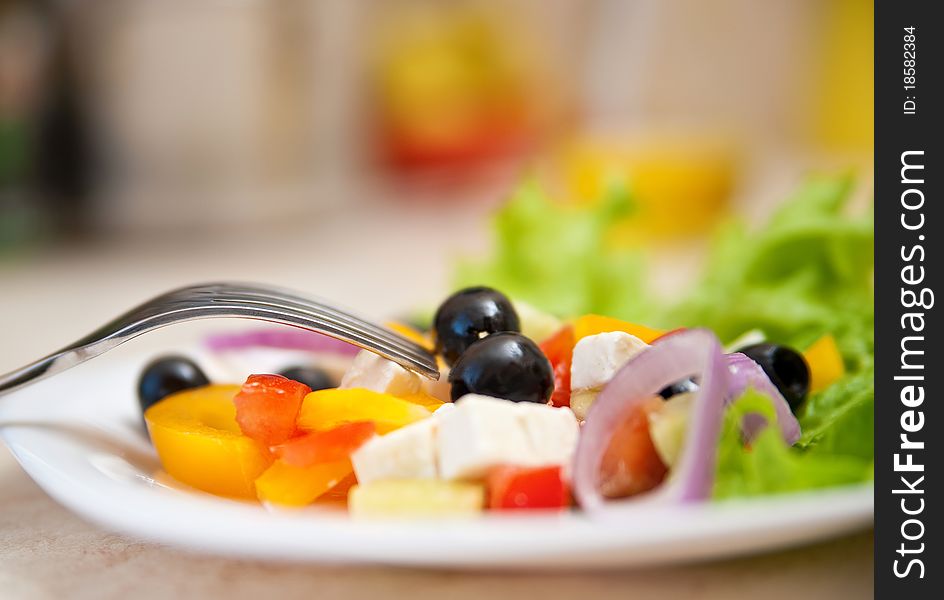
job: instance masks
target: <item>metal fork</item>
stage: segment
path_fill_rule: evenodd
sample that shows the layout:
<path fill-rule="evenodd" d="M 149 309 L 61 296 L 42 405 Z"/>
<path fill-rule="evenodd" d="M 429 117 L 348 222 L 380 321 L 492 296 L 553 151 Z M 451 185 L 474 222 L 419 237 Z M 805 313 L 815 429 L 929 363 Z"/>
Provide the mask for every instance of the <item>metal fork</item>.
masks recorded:
<path fill-rule="evenodd" d="M 439 374 L 435 358 L 423 347 L 400 335 L 321 301 L 306 298 L 290 291 L 274 287 L 240 283 L 209 283 L 180 288 L 158 296 L 111 321 L 89 335 L 66 347 L 19 369 L 0 376 L 0 396 L 89 360 L 135 337 L 161 327 L 190 320 L 224 317 L 253 319 L 278 323 L 318 332 L 350 343 L 378 354 L 422 376 L 438 380 Z"/>

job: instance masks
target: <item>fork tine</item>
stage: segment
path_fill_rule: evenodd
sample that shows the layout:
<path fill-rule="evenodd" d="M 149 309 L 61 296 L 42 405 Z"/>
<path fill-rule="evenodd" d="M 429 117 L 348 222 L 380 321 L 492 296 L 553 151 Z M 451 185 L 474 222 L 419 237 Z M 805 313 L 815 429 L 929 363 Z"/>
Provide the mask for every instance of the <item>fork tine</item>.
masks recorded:
<path fill-rule="evenodd" d="M 323 318 L 332 318 L 338 322 L 357 328 L 362 331 L 386 340 L 392 344 L 414 353 L 419 349 L 426 353 L 426 349 L 396 333 L 386 328 L 380 327 L 352 313 L 340 310 L 326 304 L 292 295 L 279 296 L 277 302 L 273 295 L 254 290 L 242 293 L 248 295 L 248 298 L 240 295 L 239 300 L 256 303 L 260 302 L 270 305 L 295 308 L 304 311 L 309 311 Z"/>
<path fill-rule="evenodd" d="M 371 351 L 376 352 L 408 369 L 429 377 L 438 378 L 438 368 L 432 356 L 423 350 L 415 352 L 395 346 L 383 339 L 377 337 L 368 332 L 362 332 L 354 330 L 344 323 L 337 323 L 295 309 L 278 306 L 267 306 L 263 304 L 255 304 L 252 308 L 245 306 L 245 300 L 238 300 L 237 303 L 217 305 L 211 308 L 235 312 L 243 312 L 255 318 L 263 318 L 264 314 L 268 320 L 316 331 L 344 340 Z"/>
<path fill-rule="evenodd" d="M 385 340 L 377 338 L 368 332 L 362 332 L 352 329 L 345 323 L 341 323 L 292 308 L 260 303 L 247 303 L 245 299 L 235 298 L 224 299 L 218 293 L 211 304 L 206 302 L 206 298 L 201 299 L 201 303 L 188 305 L 183 303 L 177 309 L 165 309 L 154 317 L 161 320 L 169 315 L 188 315 L 182 320 L 220 316 L 233 316 L 268 321 L 316 331 L 348 342 L 381 355 L 414 372 L 435 379 L 440 375 L 434 358 L 420 347 L 420 352 L 414 352 L 394 346 Z M 132 329 L 150 329 L 148 319 L 134 322 Z M 127 335 L 132 332 L 124 330 L 119 335 Z"/>
<path fill-rule="evenodd" d="M 392 331 L 379 327 L 360 317 L 332 307 L 328 304 L 307 299 L 289 290 L 253 284 L 217 282 L 184 287 L 169 291 L 132 310 L 117 319 L 119 330 L 140 321 L 142 315 L 157 316 L 167 312 L 168 305 L 185 307 L 184 312 L 192 313 L 196 308 L 191 304 L 196 301 L 206 305 L 246 314 L 245 305 L 292 313 L 295 320 L 291 325 L 302 328 L 328 329 L 323 333 L 352 343 L 363 348 L 376 351 L 377 346 L 383 347 L 381 354 L 407 368 L 428 377 L 438 377 L 438 367 L 428 351 L 424 348 Z M 278 313 L 267 311 L 265 320 L 279 322 Z M 321 327 L 312 327 L 312 319 Z M 249 318 L 262 318 L 255 314 Z"/>
<path fill-rule="evenodd" d="M 148 303 L 160 302 L 191 302 L 194 295 L 204 296 L 219 302 L 225 293 L 228 300 L 237 300 L 236 294 L 241 294 L 238 300 L 256 303 L 262 302 L 272 305 L 293 306 L 302 310 L 315 312 L 316 314 L 334 317 L 338 322 L 355 324 L 361 329 L 388 340 L 392 343 L 411 349 L 420 347 L 411 341 L 385 328 L 379 327 L 350 311 L 337 309 L 326 303 L 302 297 L 291 291 L 275 287 L 238 283 L 212 283 L 180 288 L 162 295 Z M 143 306 L 130 312 L 139 312 Z"/>
<path fill-rule="evenodd" d="M 325 303 L 307 299 L 291 291 L 273 287 L 264 287 L 251 284 L 224 283 L 204 286 L 210 288 L 210 294 L 218 301 L 224 297 L 236 303 L 247 302 L 255 305 L 275 307 L 284 310 L 300 311 L 304 315 L 328 321 L 343 331 L 354 330 L 372 340 L 373 344 L 385 343 L 390 352 L 422 364 L 427 375 L 437 372 L 436 365 L 428 350 L 396 333 L 376 325 L 351 313 L 337 309 Z"/>

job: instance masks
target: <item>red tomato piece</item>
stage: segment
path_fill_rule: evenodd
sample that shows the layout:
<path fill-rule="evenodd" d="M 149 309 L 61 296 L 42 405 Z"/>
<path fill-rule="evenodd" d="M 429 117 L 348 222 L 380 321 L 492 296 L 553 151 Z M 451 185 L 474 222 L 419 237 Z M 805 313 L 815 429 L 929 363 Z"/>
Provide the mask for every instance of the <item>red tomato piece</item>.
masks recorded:
<path fill-rule="evenodd" d="M 664 402 L 660 397 L 653 397 L 634 406 L 624 417 L 616 431 L 601 463 L 601 493 L 608 498 L 618 498 L 627 497 L 653 489 L 663 481 L 667 473 L 667 468 L 660 458 L 650 437 L 648 414 L 660 409 Z"/>
<path fill-rule="evenodd" d="M 304 397 L 312 391 L 308 386 L 279 375 L 250 375 L 234 399 L 236 410 L 236 420 L 242 433 L 266 447 L 282 443 L 294 435 L 296 431 L 296 420 Z"/>
<path fill-rule="evenodd" d="M 571 388 L 571 365 L 575 341 L 574 326 L 566 325 L 540 344 L 540 348 L 552 365 L 554 377 L 554 390 L 550 399 L 551 404 L 558 407 L 570 406 Z"/>
<path fill-rule="evenodd" d="M 358 483 L 355 474 L 352 472 L 340 481 L 324 494 L 317 498 L 318 503 L 339 503 L 341 508 L 346 509 L 348 496 L 350 489 Z"/>
<path fill-rule="evenodd" d="M 523 509 L 562 508 L 568 505 L 569 495 L 567 486 L 562 477 L 562 470 L 560 466 L 530 468 L 511 466 L 501 466 L 490 471 L 487 481 L 490 509 Z"/>
<path fill-rule="evenodd" d="M 369 420 L 342 424 L 327 430 L 309 432 L 289 440 L 272 448 L 273 454 L 288 464 L 299 467 L 307 467 L 317 463 L 338 461 L 346 458 L 376 433 L 376 425 Z"/>

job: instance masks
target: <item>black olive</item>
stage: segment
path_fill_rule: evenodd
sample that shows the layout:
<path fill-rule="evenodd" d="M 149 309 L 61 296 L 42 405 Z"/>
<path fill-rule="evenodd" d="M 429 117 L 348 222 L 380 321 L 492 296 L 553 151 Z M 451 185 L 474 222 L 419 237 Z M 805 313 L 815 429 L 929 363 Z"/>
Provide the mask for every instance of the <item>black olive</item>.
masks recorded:
<path fill-rule="evenodd" d="M 279 374 L 287 378 L 304 384 L 314 391 L 335 387 L 335 384 L 331 376 L 323 369 L 313 366 L 293 366 L 280 371 Z"/>
<path fill-rule="evenodd" d="M 168 356 L 156 359 L 147 365 L 143 371 L 138 383 L 138 396 L 140 408 L 142 413 L 154 404 L 173 393 L 210 384 L 208 379 L 196 363 L 186 357 L 178 356 Z"/>
<path fill-rule="evenodd" d="M 673 396 L 684 393 L 693 392 L 697 391 L 699 387 L 693 378 L 687 378 L 676 382 L 662 389 L 659 394 L 663 399 L 667 400 Z"/>
<path fill-rule="evenodd" d="M 808 395 L 810 382 L 810 371 L 805 359 L 799 352 L 788 347 L 775 344 L 763 343 L 748 346 L 738 350 L 759 364 L 774 385 L 787 401 L 794 413 L 796 412 Z"/>
<path fill-rule="evenodd" d="M 503 331 L 520 332 L 519 318 L 510 300 L 498 291 L 485 287 L 473 287 L 458 291 L 443 302 L 438 309 L 434 318 L 434 327 L 436 352 L 442 355 L 448 365 L 452 366 L 463 352 L 473 343 L 486 335 Z"/>
<path fill-rule="evenodd" d="M 453 401 L 470 392 L 520 402 L 547 403 L 554 388 L 553 371 L 549 361 L 534 342 L 519 333 L 511 332 L 498 332 L 476 341 L 467 348 L 450 371 L 451 397 Z"/>

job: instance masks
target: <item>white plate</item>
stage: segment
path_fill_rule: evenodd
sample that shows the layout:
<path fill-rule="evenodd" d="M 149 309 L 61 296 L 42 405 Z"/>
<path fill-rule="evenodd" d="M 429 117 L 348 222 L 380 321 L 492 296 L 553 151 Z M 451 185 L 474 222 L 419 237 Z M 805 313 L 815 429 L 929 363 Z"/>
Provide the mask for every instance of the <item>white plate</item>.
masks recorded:
<path fill-rule="evenodd" d="M 353 522 L 337 511 L 318 509 L 272 512 L 257 504 L 226 500 L 184 488 L 163 475 L 141 426 L 133 387 L 141 365 L 156 353 L 136 341 L 105 356 L 0 400 L 0 435 L 28 474 L 61 504 L 109 529 L 184 548 L 258 559 L 329 562 L 364 562 L 456 568 L 606 568 L 711 559 L 806 543 L 871 526 L 873 515 L 872 485 L 742 502 L 644 510 L 631 520 L 617 523 L 594 521 L 578 513 L 555 515 L 490 516 L 479 519 L 426 522 Z M 190 354 L 200 354 L 192 342 Z"/>

